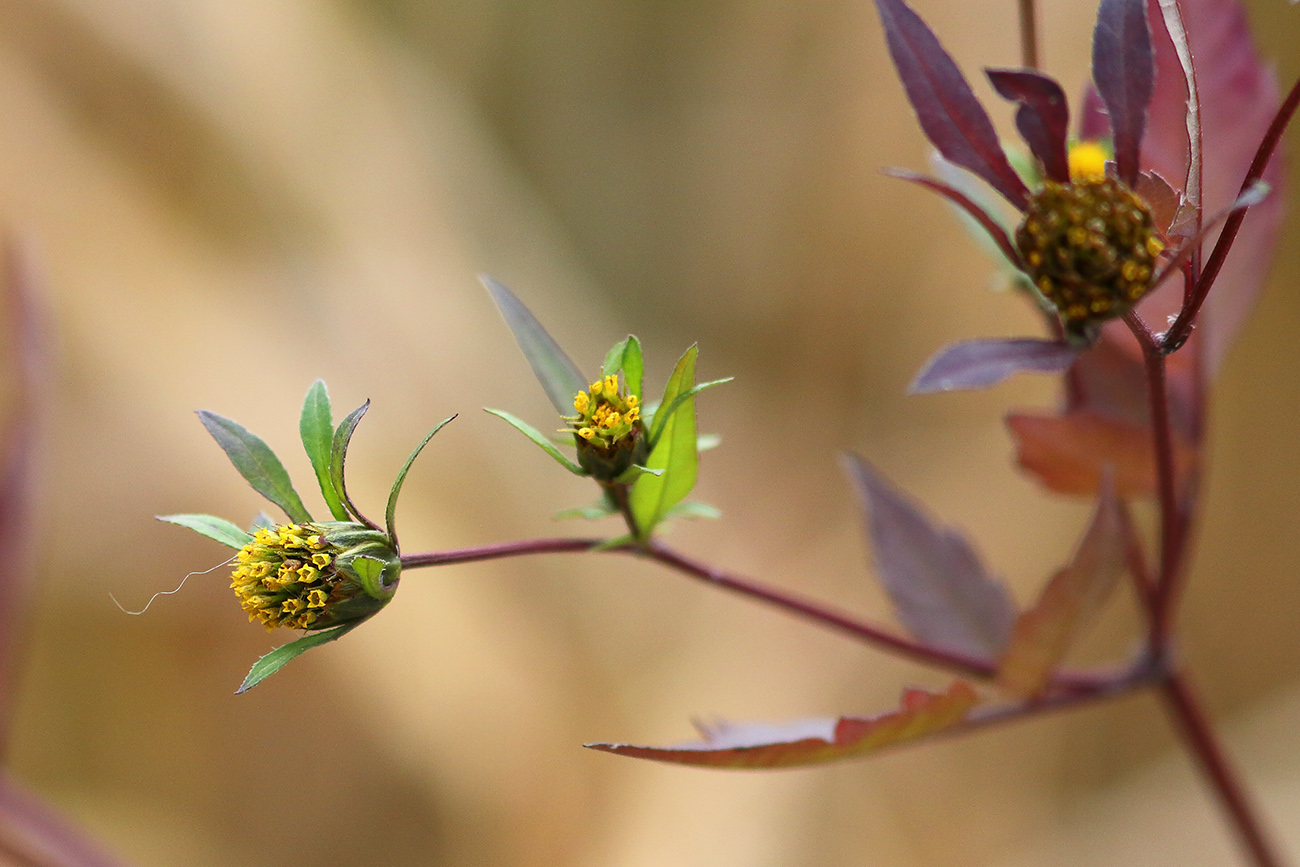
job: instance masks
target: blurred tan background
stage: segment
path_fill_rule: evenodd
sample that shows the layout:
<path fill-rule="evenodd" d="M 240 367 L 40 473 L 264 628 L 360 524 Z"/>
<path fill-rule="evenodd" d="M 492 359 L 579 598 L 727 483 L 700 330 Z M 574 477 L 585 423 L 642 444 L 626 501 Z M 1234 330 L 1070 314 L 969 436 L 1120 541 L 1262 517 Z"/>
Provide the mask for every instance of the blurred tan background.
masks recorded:
<path fill-rule="evenodd" d="M 640 763 L 580 749 L 585 740 L 686 740 L 692 715 L 764 720 L 885 710 L 906 682 L 941 687 L 946 678 L 641 563 L 559 556 L 408 573 L 396 602 L 365 629 L 304 658 L 244 697 L 231 694 L 255 658 L 283 640 L 245 622 L 220 568 L 131 618 L 108 595 L 130 608 L 227 556 L 221 547 L 151 516 L 199 510 L 245 521 L 262 507 L 191 414 L 203 407 L 239 420 L 277 447 L 306 497 L 311 473 L 295 438 L 298 404 L 314 377 L 328 380 L 338 414 L 373 398 L 349 463 L 355 497 L 375 512 L 407 450 L 439 418 L 460 411 L 413 470 L 398 517 L 410 552 L 588 530 L 549 517 L 594 495 L 480 406 L 505 407 L 545 429 L 553 413 L 474 274 L 486 270 L 515 288 L 588 371 L 630 329 L 648 346 L 650 382 L 661 383 L 680 351 L 699 341 L 701 377 L 737 376 L 701 400 L 702 427 L 725 438 L 705 459 L 698 496 L 724 509 L 723 522 L 675 526 L 672 539 L 689 553 L 891 623 L 835 455 L 857 449 L 971 536 L 1024 601 L 1068 554 L 1086 514 L 1083 505 L 1044 494 L 1009 468 L 1003 412 L 1053 401 L 1052 383 L 1027 377 L 987 393 L 906 399 L 903 387 L 932 350 L 959 337 L 1030 332 L 1035 321 L 1019 299 L 990 292 L 992 268 L 938 200 L 877 174 L 879 165 L 924 166 L 926 157 L 869 3 L 354 0 L 0 0 L 0 215 L 39 255 L 55 349 L 43 448 L 40 579 L 9 760 L 14 773 L 136 865 L 572 865 L 576 867 L 867 865 L 1234 865 L 1232 844 L 1153 700 L 1142 698 L 832 768 L 764 774 L 699 771 Z M 1261 308 L 1218 383 L 1207 513 L 1185 616 L 1185 655 L 1275 828 L 1300 854 L 1300 572 L 1296 566 L 1300 489 L 1300 231 L 1293 221 Z M 932 0 L 918 4 L 966 69 L 1018 62 L 1010 0 Z M 1093 3 L 1044 2 L 1044 60 L 1074 94 L 1085 75 Z M 1287 83 L 1300 71 L 1300 9 L 1279 0 L 1251 0 L 1257 32 Z M 1120 599 L 1080 657 L 1111 660 L 1132 649 L 1130 600 Z"/>

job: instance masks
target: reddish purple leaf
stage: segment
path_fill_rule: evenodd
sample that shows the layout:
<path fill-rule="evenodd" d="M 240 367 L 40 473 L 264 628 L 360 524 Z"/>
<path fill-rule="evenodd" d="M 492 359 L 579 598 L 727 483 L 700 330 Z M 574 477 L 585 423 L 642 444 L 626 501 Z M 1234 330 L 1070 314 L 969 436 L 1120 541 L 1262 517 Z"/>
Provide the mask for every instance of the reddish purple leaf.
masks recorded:
<path fill-rule="evenodd" d="M 1065 342 L 1026 338 L 963 341 L 943 348 L 928 360 L 909 387 L 910 394 L 921 394 L 946 391 L 977 389 L 991 386 L 1018 372 L 1060 373 L 1066 370 L 1079 355 L 1079 350 Z"/>
<path fill-rule="evenodd" d="M 1016 617 L 1014 602 L 1002 584 L 987 574 L 972 546 L 955 530 L 935 526 L 920 507 L 892 486 L 862 458 L 848 454 L 844 461 L 865 508 L 877 571 L 903 625 L 914 636 L 927 644 L 980 659 L 994 659 L 1002 652 Z"/>
<path fill-rule="evenodd" d="M 997 682 L 1002 689 L 1016 696 L 1028 698 L 1040 695 L 1048 686 L 1055 671 L 1074 642 L 1109 598 L 1126 568 L 1128 542 L 1132 533 L 1128 514 L 1117 495 L 1113 475 L 1102 484 L 1101 493 L 1092 522 L 1072 561 L 1050 580 L 1035 603 L 1020 616 L 999 667 Z"/>
<path fill-rule="evenodd" d="M 1092 59 L 1094 80 L 1110 117 L 1118 176 L 1131 187 L 1136 184 L 1142 140 L 1154 87 L 1155 67 L 1150 28 L 1147 16 L 1146 0 L 1101 0 L 1095 29 Z"/>
<path fill-rule="evenodd" d="M 979 699 L 971 685 L 958 680 L 944 693 L 932 693 L 918 689 L 904 690 L 900 709 L 873 717 L 849 717 L 812 719 L 779 725 L 718 723 L 706 726 L 697 724 L 702 740 L 670 747 L 652 747 L 594 742 L 586 747 L 621 755 L 685 765 L 734 769 L 765 769 L 793 767 L 867 755 L 891 746 L 914 741 L 961 724 Z"/>
<path fill-rule="evenodd" d="M 4 853 L 15 860 L 4 860 L 5 864 L 40 865 L 44 867 L 120 867 L 121 862 L 110 857 L 93 844 L 69 822 L 4 776 L 0 776 L 0 839 Z"/>
<path fill-rule="evenodd" d="M 1059 84 L 1051 78 L 1033 71 L 987 69 L 986 73 L 997 92 L 1006 99 L 1019 103 L 1016 115 L 1017 128 L 1031 151 L 1042 164 L 1047 177 L 1061 183 L 1069 183 L 1067 143 L 1069 111 L 1065 95 Z"/>
<path fill-rule="evenodd" d="M 974 172 L 1004 196 L 1018 209 L 1024 211 L 1029 190 L 1009 163 L 990 120 L 954 62 L 922 19 L 901 0 L 876 0 L 891 56 L 924 133 L 945 158 Z"/>
<path fill-rule="evenodd" d="M 944 182 L 906 170 L 893 168 L 883 170 L 886 175 L 916 183 L 943 196 L 964 210 L 981 225 L 1012 265 L 1017 268 L 1021 268 L 1020 257 L 1004 228 L 986 211 L 969 198 L 965 193 Z"/>

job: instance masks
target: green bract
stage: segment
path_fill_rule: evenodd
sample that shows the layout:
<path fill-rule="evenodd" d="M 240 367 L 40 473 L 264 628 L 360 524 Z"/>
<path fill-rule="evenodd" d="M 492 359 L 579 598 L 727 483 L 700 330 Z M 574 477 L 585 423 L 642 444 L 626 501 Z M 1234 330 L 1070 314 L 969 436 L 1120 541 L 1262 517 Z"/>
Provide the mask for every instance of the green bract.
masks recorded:
<path fill-rule="evenodd" d="M 250 620 L 260 620 L 268 630 L 283 627 L 306 629 L 310 634 L 281 647 L 259 660 L 238 691 L 244 692 L 308 649 L 334 640 L 377 613 L 394 595 L 400 578 L 401 560 L 394 518 L 397 499 L 411 465 L 428 441 L 455 416 L 442 420 L 413 450 L 392 484 L 382 527 L 362 514 L 351 501 L 345 485 L 344 464 L 352 433 L 369 406 L 368 400 L 335 426 L 325 382 L 317 380 L 306 394 L 300 421 L 300 436 L 333 521 L 316 521 L 302 502 L 280 460 L 263 440 L 233 421 L 203 410 L 197 415 L 250 485 L 286 513 L 290 522 L 279 525 L 260 513 L 249 532 L 222 518 L 199 514 L 160 516 L 160 520 L 184 526 L 237 550 L 231 584 Z"/>
<path fill-rule="evenodd" d="M 692 346 L 679 360 L 658 404 L 646 404 L 643 394 L 643 361 L 640 341 L 632 335 L 616 344 L 606 355 L 597 380 L 588 380 L 526 307 L 508 288 L 486 276 L 482 278 L 538 379 L 566 426 L 558 432 L 576 448 L 576 460 L 568 457 L 552 440 L 530 425 L 503 410 L 487 409 L 525 434 L 569 472 L 595 479 L 602 487 L 602 499 L 592 506 L 563 512 L 562 516 L 597 518 L 622 513 L 634 539 L 648 541 L 655 527 L 669 517 L 717 516 L 716 509 L 698 504 L 682 503 L 697 481 L 699 451 L 716 444 L 716 437 L 700 437 L 696 431 L 695 394 L 730 378 L 695 384 L 696 347 Z"/>

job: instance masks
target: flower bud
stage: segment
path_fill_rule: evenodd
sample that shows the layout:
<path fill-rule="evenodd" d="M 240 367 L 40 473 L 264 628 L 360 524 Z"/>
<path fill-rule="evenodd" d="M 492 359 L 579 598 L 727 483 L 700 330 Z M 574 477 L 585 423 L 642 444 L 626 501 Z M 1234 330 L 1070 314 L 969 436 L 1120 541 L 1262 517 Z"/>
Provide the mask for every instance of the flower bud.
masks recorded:
<path fill-rule="evenodd" d="M 639 397 L 634 394 L 627 394 L 617 375 L 610 375 L 593 382 L 587 391 L 578 392 L 573 399 L 576 415 L 562 417 L 569 425 L 561 431 L 573 434 L 577 449 L 578 464 L 597 481 L 611 482 L 624 473 L 632 464 L 644 461 L 646 449 L 644 427 L 641 419 Z"/>
<path fill-rule="evenodd" d="M 252 541 L 239 550 L 231 584 L 250 620 L 260 620 L 268 630 L 281 627 L 311 630 L 322 629 L 366 617 L 382 608 L 394 595 L 401 571 L 399 555 L 385 533 L 346 521 L 284 525 L 256 530 Z"/>

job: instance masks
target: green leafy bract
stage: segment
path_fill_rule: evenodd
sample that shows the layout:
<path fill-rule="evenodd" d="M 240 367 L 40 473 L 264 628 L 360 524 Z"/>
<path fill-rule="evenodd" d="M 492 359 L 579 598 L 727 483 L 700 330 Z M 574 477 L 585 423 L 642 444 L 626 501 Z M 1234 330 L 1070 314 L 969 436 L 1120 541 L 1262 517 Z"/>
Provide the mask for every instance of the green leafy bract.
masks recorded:
<path fill-rule="evenodd" d="M 487 412 L 505 420 L 524 434 L 566 469 L 575 475 L 586 476 L 586 471 L 576 463 L 568 458 L 551 442 L 542 434 L 530 425 L 507 412 L 500 410 L 485 408 Z"/>
<path fill-rule="evenodd" d="M 400 470 L 391 488 L 386 509 L 386 524 L 387 534 L 394 547 L 399 547 L 395 527 L 395 509 L 398 497 L 402 486 L 411 466 L 422 450 L 438 431 L 457 416 L 454 415 L 443 420 L 436 425 L 413 450 Z"/>
<path fill-rule="evenodd" d="M 603 374 L 610 375 L 622 370 L 629 393 L 641 397 L 643 377 L 643 362 L 641 346 L 638 339 L 634 335 L 630 335 L 614 346 L 608 353 L 602 366 Z"/>
<path fill-rule="evenodd" d="M 188 528 L 204 536 L 236 549 L 241 548 L 253 541 L 252 535 L 231 522 L 215 516 L 200 514 L 177 514 L 165 516 L 157 516 L 158 520 L 171 523 Z"/>
<path fill-rule="evenodd" d="M 508 288 L 486 275 L 480 275 L 480 279 L 491 295 L 548 397 L 561 416 L 571 412 L 574 395 L 587 388 L 588 382 L 579 369 L 520 300 Z"/>
<path fill-rule="evenodd" d="M 668 381 L 661 404 L 664 409 L 656 414 L 655 425 L 659 432 L 657 437 L 652 436 L 652 449 L 645 463 L 646 468 L 664 470 L 660 475 L 644 474 L 632 486 L 629 493 L 629 503 L 639 537 L 648 538 L 654 528 L 693 488 L 698 474 L 698 462 L 696 420 L 692 385 L 698 348 L 692 345 L 680 359 Z"/>
<path fill-rule="evenodd" d="M 274 650 L 259 659 L 252 667 L 235 694 L 242 694 L 276 672 L 286 664 L 310 649 L 338 639 L 358 626 L 364 620 L 358 620 L 333 629 L 312 633 Z"/>
<path fill-rule="evenodd" d="M 344 471 L 346 455 L 352 434 L 369 407 L 371 401 L 367 400 L 342 420 L 334 433 L 331 445 L 330 464 L 330 480 L 332 485 L 339 494 L 345 506 L 358 521 L 372 529 L 379 530 L 379 526 L 360 513 L 350 499 L 346 488 Z"/>
<path fill-rule="evenodd" d="M 336 520 L 345 521 L 352 519 L 330 477 L 330 469 L 334 427 L 330 400 L 325 383 L 319 379 L 313 383 L 305 398 L 300 419 L 300 434 L 302 442 L 316 475 L 321 492 L 332 515 Z"/>
<path fill-rule="evenodd" d="M 256 491 L 280 508 L 296 523 L 307 523 L 313 519 L 293 487 L 286 470 L 274 453 L 265 442 L 237 423 L 213 413 L 201 410 L 198 414 L 201 422 L 226 453 L 234 466 Z"/>

